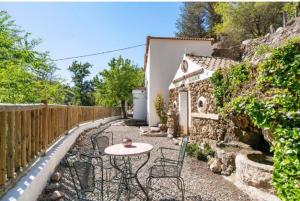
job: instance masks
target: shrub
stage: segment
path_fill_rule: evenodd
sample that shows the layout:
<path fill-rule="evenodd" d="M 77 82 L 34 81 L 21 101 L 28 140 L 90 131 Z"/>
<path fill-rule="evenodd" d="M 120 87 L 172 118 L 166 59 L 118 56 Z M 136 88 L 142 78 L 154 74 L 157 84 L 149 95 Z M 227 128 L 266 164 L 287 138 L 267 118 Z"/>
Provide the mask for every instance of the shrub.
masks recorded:
<path fill-rule="evenodd" d="M 225 102 L 228 102 L 234 93 L 235 93 L 239 92 L 239 88 L 245 81 L 249 80 L 250 76 L 250 65 L 246 63 L 242 63 L 240 64 L 232 65 L 230 69 L 219 69 L 213 73 L 213 74 L 210 80 L 211 80 L 213 87 L 213 94 L 215 99 L 216 105 L 219 109 L 223 107 Z"/>
<path fill-rule="evenodd" d="M 197 144 L 193 143 L 189 143 L 187 146 L 187 150 L 186 150 L 188 155 L 191 156 L 196 157 L 197 156 L 197 152 L 199 152 L 199 148 Z"/>
<path fill-rule="evenodd" d="M 204 145 L 203 149 L 200 149 L 198 145 L 194 143 L 189 143 L 187 147 L 187 154 L 190 156 L 197 158 L 197 159 L 202 161 L 206 161 L 208 160 L 208 156 L 213 156 L 214 154 L 214 152 L 208 144 L 204 144 Z"/>
<path fill-rule="evenodd" d="M 209 145 L 210 144 L 205 143 L 204 146 L 203 152 L 206 157 L 210 156 L 214 156 L 215 152 Z"/>
<path fill-rule="evenodd" d="M 160 123 L 165 124 L 167 123 L 167 115 L 165 106 L 164 99 L 161 93 L 158 93 L 156 97 L 154 102 L 155 104 L 155 106 L 156 112 L 160 120 Z"/>

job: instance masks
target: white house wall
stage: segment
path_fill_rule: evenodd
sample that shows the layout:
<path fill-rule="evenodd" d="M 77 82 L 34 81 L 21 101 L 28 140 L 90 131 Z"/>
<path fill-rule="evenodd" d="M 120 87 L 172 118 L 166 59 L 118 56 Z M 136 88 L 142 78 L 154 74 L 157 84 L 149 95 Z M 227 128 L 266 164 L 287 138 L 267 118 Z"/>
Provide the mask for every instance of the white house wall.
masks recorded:
<path fill-rule="evenodd" d="M 148 104 L 148 97 L 150 97 L 150 90 L 149 90 L 151 86 L 150 79 L 150 66 L 151 62 L 149 58 L 150 58 L 151 52 L 151 48 L 149 45 L 149 48 L 147 62 L 145 74 L 145 85 L 147 92 L 147 98 L 146 96 L 147 101 L 146 108 L 147 106 L 146 112 L 147 110 L 146 121 L 148 122 L 150 118 L 150 104 Z"/>
<path fill-rule="evenodd" d="M 147 88 L 148 92 L 147 102 L 148 120 L 148 124 L 152 126 L 156 125 L 159 121 L 155 111 L 154 102 L 156 95 L 160 92 L 162 93 L 167 104 L 168 98 L 168 88 L 174 77 L 179 65 L 182 60 L 185 53 L 192 53 L 197 55 L 206 56 L 211 56 L 212 50 L 211 41 L 182 40 L 155 39 L 150 39 L 150 48 L 148 54 L 148 60 L 146 72 L 146 78 L 148 78 Z"/>

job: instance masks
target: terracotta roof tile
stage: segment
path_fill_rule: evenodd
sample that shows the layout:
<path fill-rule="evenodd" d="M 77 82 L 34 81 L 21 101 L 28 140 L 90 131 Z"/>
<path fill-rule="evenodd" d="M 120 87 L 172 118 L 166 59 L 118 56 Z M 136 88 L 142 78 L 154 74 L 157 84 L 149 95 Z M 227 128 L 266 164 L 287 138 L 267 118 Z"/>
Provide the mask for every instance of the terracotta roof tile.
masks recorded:
<path fill-rule="evenodd" d="M 236 64 L 236 62 L 232 60 L 227 58 L 217 57 L 203 56 L 199 56 L 187 54 L 186 57 L 192 61 L 193 62 L 197 64 L 201 65 L 201 67 L 205 68 L 205 69 L 213 71 L 220 68 L 225 68 L 229 67 L 234 64 Z"/>

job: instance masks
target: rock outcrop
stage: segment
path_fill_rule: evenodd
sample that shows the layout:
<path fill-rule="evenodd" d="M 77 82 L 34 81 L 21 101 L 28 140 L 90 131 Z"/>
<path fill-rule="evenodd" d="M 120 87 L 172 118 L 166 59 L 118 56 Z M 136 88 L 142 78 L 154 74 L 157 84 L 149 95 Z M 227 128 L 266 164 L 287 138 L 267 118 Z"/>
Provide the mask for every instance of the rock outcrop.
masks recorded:
<path fill-rule="evenodd" d="M 259 38 L 246 40 L 242 42 L 243 55 L 242 58 L 244 60 L 248 60 L 253 65 L 257 65 L 257 64 L 270 56 L 270 52 L 268 50 L 279 46 L 283 43 L 288 39 L 294 38 L 300 36 L 300 17 L 298 17 L 288 22 L 286 28 L 280 27 L 273 33 L 269 33 L 264 36 Z M 260 49 L 260 53 L 256 52 Z"/>

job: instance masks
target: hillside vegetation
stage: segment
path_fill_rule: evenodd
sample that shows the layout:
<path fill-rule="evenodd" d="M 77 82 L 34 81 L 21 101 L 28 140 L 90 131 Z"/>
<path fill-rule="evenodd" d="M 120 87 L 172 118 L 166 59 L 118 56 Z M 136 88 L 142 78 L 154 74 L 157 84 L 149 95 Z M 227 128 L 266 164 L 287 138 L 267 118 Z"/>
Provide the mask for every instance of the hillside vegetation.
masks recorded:
<path fill-rule="evenodd" d="M 300 200 L 300 101 L 300 38 L 295 38 L 274 49 L 270 50 L 270 53 L 267 59 L 263 60 L 258 64 L 254 66 L 246 62 L 243 62 L 228 69 L 216 71 L 211 78 L 214 88 L 214 95 L 218 107 L 218 111 L 227 119 L 232 115 L 236 116 L 241 115 L 248 117 L 254 125 L 268 133 L 272 144 L 272 150 L 274 153 L 274 161 L 273 184 L 276 189 L 278 195 L 282 200 L 291 201 Z"/>

